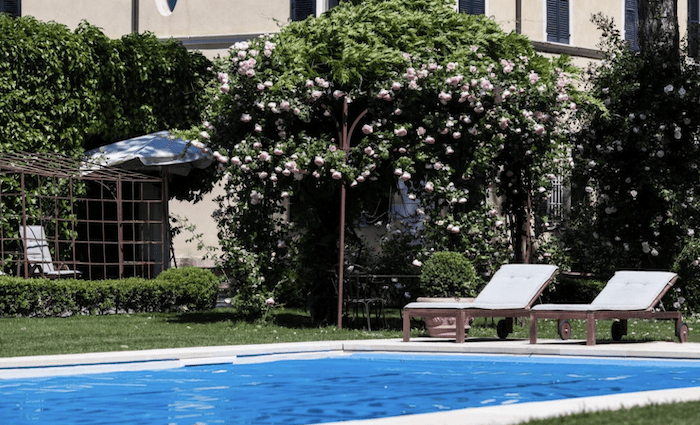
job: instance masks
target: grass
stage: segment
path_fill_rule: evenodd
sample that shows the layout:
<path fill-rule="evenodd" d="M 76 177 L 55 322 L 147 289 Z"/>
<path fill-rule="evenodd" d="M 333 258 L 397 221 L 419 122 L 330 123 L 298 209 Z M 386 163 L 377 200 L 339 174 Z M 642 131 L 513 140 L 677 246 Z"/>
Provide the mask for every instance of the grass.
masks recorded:
<path fill-rule="evenodd" d="M 297 309 L 278 309 L 268 323 L 249 323 L 237 319 L 234 310 L 225 308 L 199 313 L 165 313 L 92 316 L 77 316 L 62 318 L 0 318 L 0 357 L 81 353 L 201 346 L 256 344 L 283 342 L 400 338 L 402 323 L 398 309 L 387 312 L 387 327 L 369 332 L 363 329 L 364 321 L 349 322 L 340 330 L 333 325 L 319 327 L 312 324 L 307 313 Z M 694 425 L 700 422 L 700 402 L 650 406 L 619 411 L 587 413 L 546 420 L 530 421 L 528 425 L 551 425 L 636 424 Z M 628 335 L 623 340 L 640 341 L 675 341 L 673 321 L 629 320 Z M 476 319 L 468 336 L 480 338 L 495 338 L 496 319 Z M 556 320 L 540 320 L 538 326 L 540 339 L 557 338 Z M 572 321 L 572 339 L 585 339 L 585 321 Z M 610 340 L 610 321 L 598 321 L 597 339 Z M 698 328 L 698 316 L 686 319 L 690 329 L 689 342 L 700 342 L 700 332 L 693 332 L 693 328 Z M 509 338 L 528 338 L 529 327 L 516 324 L 513 334 Z M 420 321 L 415 321 L 412 336 L 424 335 Z"/>
<path fill-rule="evenodd" d="M 387 316 L 387 327 L 369 332 L 362 328 L 364 321 L 348 322 L 341 331 L 332 325 L 320 327 L 312 325 L 307 312 L 296 309 L 279 309 L 268 323 L 249 323 L 237 319 L 234 310 L 225 308 L 199 313 L 172 313 L 130 314 L 95 316 L 75 316 L 63 318 L 0 318 L 0 357 L 60 354 L 202 346 L 254 344 L 307 341 L 358 339 L 400 338 L 402 325 L 399 310 L 389 310 Z M 629 334 L 623 340 L 630 341 L 675 341 L 673 321 L 630 320 L 628 327 Z M 469 337 L 494 338 L 496 320 L 486 319 L 476 319 L 469 333 Z M 539 320 L 538 325 L 540 338 L 557 338 L 557 325 L 555 320 Z M 572 321 L 572 339 L 585 339 L 585 321 Z M 597 335 L 598 340 L 610 340 L 610 321 L 599 321 Z M 528 338 L 529 327 L 516 324 L 511 338 Z M 698 321 L 697 317 L 687 320 L 690 330 L 689 341 L 700 342 L 700 333 L 692 332 Z M 417 320 L 411 336 L 419 336 L 425 334 Z"/>
<path fill-rule="evenodd" d="M 579 414 L 530 421 L 523 424 L 532 425 L 656 425 L 660 424 L 669 425 L 697 425 L 700 421 L 700 402 L 685 402 L 672 404 L 659 404 L 633 408 L 625 408 L 613 411 L 588 412 Z"/>
<path fill-rule="evenodd" d="M 249 323 L 237 319 L 233 309 L 219 309 L 201 313 L 174 313 L 128 314 L 97 316 L 75 316 L 63 318 L 0 318 L 0 357 L 81 353 L 203 346 L 256 344 L 283 342 L 333 340 L 398 338 L 402 334 L 398 328 L 368 332 L 362 329 L 350 328 L 339 330 L 334 326 L 318 327 L 313 325 L 305 312 L 291 309 L 279 311 L 270 323 Z"/>

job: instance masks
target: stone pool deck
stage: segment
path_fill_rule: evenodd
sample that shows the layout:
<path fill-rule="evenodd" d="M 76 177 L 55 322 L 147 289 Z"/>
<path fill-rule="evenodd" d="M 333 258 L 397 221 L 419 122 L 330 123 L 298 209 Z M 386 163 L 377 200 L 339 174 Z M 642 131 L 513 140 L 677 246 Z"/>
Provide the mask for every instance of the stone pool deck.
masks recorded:
<path fill-rule="evenodd" d="M 461 345 L 452 341 L 430 338 L 415 338 L 406 343 L 398 339 L 288 343 L 234 346 L 201 347 L 44 356 L 0 358 L 0 379 L 84 373 L 98 373 L 110 371 L 169 368 L 203 364 L 261 362 L 289 358 L 326 356 L 357 352 L 376 352 L 519 355 L 540 356 L 571 356 L 659 359 L 700 360 L 700 343 L 652 342 L 630 342 L 600 343 L 594 346 L 585 346 L 585 340 L 539 340 L 535 346 L 524 340 L 469 339 Z M 418 425 L 455 424 L 495 425 L 518 424 L 533 418 L 551 417 L 585 411 L 607 410 L 658 403 L 700 400 L 700 387 L 683 389 L 651 391 L 554 401 L 466 409 L 361 421 L 341 422 L 345 425 Z"/>

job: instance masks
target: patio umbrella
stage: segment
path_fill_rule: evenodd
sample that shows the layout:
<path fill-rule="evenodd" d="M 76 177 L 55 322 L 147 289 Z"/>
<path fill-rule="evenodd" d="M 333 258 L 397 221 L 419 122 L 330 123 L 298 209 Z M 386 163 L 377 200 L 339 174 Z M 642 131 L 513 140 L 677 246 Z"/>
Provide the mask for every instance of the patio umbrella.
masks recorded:
<path fill-rule="evenodd" d="M 101 166 L 119 166 L 120 168 L 134 171 L 161 170 L 166 166 L 168 173 L 186 176 L 192 168 L 204 169 L 213 163 L 213 157 L 210 151 L 205 147 L 173 136 L 167 131 L 158 132 L 129 139 L 113 143 L 86 152 L 84 160 L 85 164 L 84 168 L 90 168 L 90 164 Z"/>

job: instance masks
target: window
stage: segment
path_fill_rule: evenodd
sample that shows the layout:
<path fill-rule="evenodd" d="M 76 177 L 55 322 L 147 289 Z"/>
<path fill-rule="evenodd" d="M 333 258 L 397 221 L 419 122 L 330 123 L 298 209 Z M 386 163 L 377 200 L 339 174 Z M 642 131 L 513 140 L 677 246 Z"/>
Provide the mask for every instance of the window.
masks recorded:
<path fill-rule="evenodd" d="M 306 19 L 309 15 L 315 16 L 316 12 L 316 0 L 291 0 L 291 21 L 300 21 Z"/>
<path fill-rule="evenodd" d="M 6 13 L 13 17 L 17 17 L 21 16 L 21 0 L 0 0 L 0 13 Z"/>
<path fill-rule="evenodd" d="M 700 0 L 688 0 L 688 52 L 689 56 L 696 58 L 698 55 L 700 40 Z"/>
<path fill-rule="evenodd" d="M 459 8 L 459 12 L 465 13 L 473 15 L 481 15 L 485 14 L 485 0 L 459 0 L 458 4 Z"/>
<path fill-rule="evenodd" d="M 546 7 L 546 23 L 547 41 L 558 43 L 569 44 L 569 0 L 547 0 Z"/>
<path fill-rule="evenodd" d="M 638 27 L 639 23 L 638 10 L 638 5 L 637 0 L 625 0 L 625 11 L 624 34 L 625 40 L 633 51 L 639 51 L 638 36 Z"/>

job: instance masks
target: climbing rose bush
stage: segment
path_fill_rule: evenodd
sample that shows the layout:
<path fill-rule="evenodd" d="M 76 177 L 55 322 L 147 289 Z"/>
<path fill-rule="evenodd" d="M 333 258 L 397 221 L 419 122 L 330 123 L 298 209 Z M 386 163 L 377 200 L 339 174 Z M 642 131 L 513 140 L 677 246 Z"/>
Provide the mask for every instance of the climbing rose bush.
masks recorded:
<path fill-rule="evenodd" d="M 503 33 L 497 24 L 485 18 L 456 13 L 451 2 L 439 0 L 367 1 L 356 6 L 344 2 L 322 16 L 286 26 L 279 33 L 233 44 L 228 55 L 215 61 L 216 80 L 209 87 L 211 100 L 203 130 L 218 164 L 227 195 L 220 198 L 219 218 L 223 248 L 234 262 L 240 249 L 256 253 L 269 290 L 291 267 L 310 280 L 310 287 L 329 287 L 326 271 L 338 262 L 337 245 L 338 214 L 341 184 L 347 187 L 347 220 L 350 241 L 355 237 L 351 228 L 376 207 L 377 199 L 386 198 L 405 186 L 405 201 L 418 202 L 410 230 L 425 249 L 414 258 L 418 264 L 430 249 L 451 249 L 466 253 L 480 272 L 488 273 L 514 253 L 506 230 L 524 229 L 529 199 L 546 196 L 551 177 L 568 168 L 566 128 L 577 112 L 576 72 L 564 59 L 550 61 L 536 54 L 525 37 Z M 502 211 L 487 200 L 496 196 L 502 197 Z M 342 149 L 341 141 L 345 129 L 350 140 L 348 149 Z M 291 201 L 292 221 L 283 220 Z M 298 248 L 299 256 L 289 254 Z"/>

